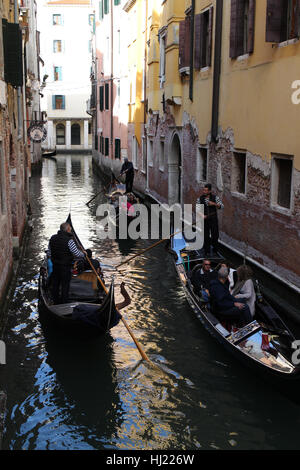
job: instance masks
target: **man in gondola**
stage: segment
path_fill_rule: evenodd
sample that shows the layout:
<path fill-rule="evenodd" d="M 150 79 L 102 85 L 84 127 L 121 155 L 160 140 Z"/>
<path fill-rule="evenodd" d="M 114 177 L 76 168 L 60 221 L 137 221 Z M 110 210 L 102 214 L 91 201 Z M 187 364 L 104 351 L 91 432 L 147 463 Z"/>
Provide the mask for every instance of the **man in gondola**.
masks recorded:
<path fill-rule="evenodd" d="M 212 188 L 211 184 L 206 184 L 204 188 L 202 196 L 197 200 L 197 204 L 204 205 L 204 244 L 203 248 L 206 256 L 210 256 L 211 245 L 213 249 L 213 256 L 218 256 L 218 243 L 219 235 L 218 218 L 217 211 L 225 208 L 220 198 L 216 195 L 212 193 Z"/>
<path fill-rule="evenodd" d="M 72 228 L 68 222 L 61 224 L 60 229 L 57 234 L 52 236 L 49 242 L 48 251 L 48 256 L 50 256 L 53 265 L 52 280 L 52 295 L 54 304 L 60 304 L 68 303 L 69 289 L 71 277 L 71 268 L 74 258 L 83 258 L 86 256 L 86 252 L 78 249 L 72 237 Z"/>
<path fill-rule="evenodd" d="M 120 176 L 125 173 L 126 173 L 126 181 L 125 179 L 126 187 L 126 193 L 131 193 L 133 188 L 134 174 L 134 170 L 132 162 L 128 161 L 128 160 L 127 156 L 124 160 L 124 164 L 122 165 L 121 172 Z"/>
<path fill-rule="evenodd" d="M 223 267 L 218 272 L 218 279 L 211 281 L 209 291 L 214 314 L 221 320 L 225 320 L 230 322 L 234 322 L 238 327 L 242 327 L 252 322 L 252 317 L 248 305 L 242 302 L 238 302 L 236 298 L 230 294 L 227 283 L 229 273 L 227 268 Z"/>

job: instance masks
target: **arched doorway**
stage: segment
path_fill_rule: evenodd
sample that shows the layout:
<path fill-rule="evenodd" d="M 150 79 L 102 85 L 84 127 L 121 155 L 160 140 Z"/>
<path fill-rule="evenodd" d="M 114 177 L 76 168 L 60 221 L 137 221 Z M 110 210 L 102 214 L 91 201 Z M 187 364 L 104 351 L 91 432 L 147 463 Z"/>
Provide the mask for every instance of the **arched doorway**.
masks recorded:
<path fill-rule="evenodd" d="M 79 145 L 81 144 L 80 135 L 80 125 L 78 124 L 72 124 L 71 129 L 71 145 Z"/>
<path fill-rule="evenodd" d="M 59 145 L 65 145 L 65 128 L 64 124 L 58 124 L 56 127 L 56 144 Z"/>
<path fill-rule="evenodd" d="M 177 203 L 181 205 L 181 165 L 182 161 L 181 154 L 181 146 L 179 137 L 177 132 L 173 137 L 170 147 L 168 162 L 168 201 L 170 206 Z"/>

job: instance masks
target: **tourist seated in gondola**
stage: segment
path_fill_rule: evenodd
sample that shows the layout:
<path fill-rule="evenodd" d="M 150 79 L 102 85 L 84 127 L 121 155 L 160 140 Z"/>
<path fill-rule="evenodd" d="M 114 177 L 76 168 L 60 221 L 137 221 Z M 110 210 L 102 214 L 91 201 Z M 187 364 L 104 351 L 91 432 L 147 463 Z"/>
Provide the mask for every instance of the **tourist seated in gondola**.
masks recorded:
<path fill-rule="evenodd" d="M 209 289 L 211 281 L 216 280 L 217 278 L 217 272 L 212 269 L 211 265 L 211 261 L 208 259 L 204 259 L 202 265 L 203 266 L 196 266 L 193 271 L 191 281 L 194 287 L 195 292 L 200 296 L 204 296 L 206 298 L 209 294 Z"/>
<path fill-rule="evenodd" d="M 255 309 L 256 295 L 254 286 L 252 278 L 253 278 L 253 273 L 250 267 L 245 265 L 241 265 L 237 270 L 238 279 L 236 284 L 231 294 L 239 301 L 245 302 L 249 306 L 250 311 L 253 318 L 255 314 Z"/>
<path fill-rule="evenodd" d="M 237 300 L 234 296 L 230 294 L 229 290 L 226 284 L 229 273 L 227 268 L 222 267 L 218 272 L 218 279 L 212 281 L 209 288 L 210 296 L 210 300 L 213 312 L 220 321 L 232 322 L 239 328 L 244 326 L 251 322 L 252 318 L 249 307 L 245 303 L 237 302 Z"/>
<path fill-rule="evenodd" d="M 220 267 L 224 267 L 228 269 L 229 274 L 227 284 L 229 288 L 230 293 L 232 293 L 234 287 L 237 281 L 237 270 L 233 269 L 228 261 L 224 260 L 220 265 Z"/>

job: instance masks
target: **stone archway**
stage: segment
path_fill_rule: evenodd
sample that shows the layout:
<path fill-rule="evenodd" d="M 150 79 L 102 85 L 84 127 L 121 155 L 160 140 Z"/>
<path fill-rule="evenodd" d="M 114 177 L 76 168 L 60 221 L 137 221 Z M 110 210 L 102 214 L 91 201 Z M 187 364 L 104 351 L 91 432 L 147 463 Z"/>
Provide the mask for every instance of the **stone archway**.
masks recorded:
<path fill-rule="evenodd" d="M 168 202 L 171 207 L 174 204 L 181 204 L 181 188 L 182 170 L 181 166 L 182 164 L 182 160 L 181 145 L 179 137 L 176 132 L 172 137 L 168 159 Z"/>

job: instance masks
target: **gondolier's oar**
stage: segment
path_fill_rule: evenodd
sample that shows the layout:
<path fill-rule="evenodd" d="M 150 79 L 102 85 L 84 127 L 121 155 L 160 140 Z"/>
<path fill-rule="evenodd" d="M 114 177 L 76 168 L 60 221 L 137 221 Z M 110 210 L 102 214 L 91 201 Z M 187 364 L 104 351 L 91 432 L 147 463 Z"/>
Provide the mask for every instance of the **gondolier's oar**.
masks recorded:
<path fill-rule="evenodd" d="M 133 340 L 143 359 L 144 359 L 150 363 L 151 363 L 151 361 L 143 350 L 137 339 L 135 337 L 132 331 L 123 317 L 117 308 L 116 309 L 117 311 L 121 317 L 121 319 L 127 330 Z M 105 293 L 108 294 L 108 291 L 102 280 L 95 269 L 90 259 L 86 255 L 86 259 L 89 263 L 92 269 L 96 275 L 98 280 L 100 283 Z"/>
<path fill-rule="evenodd" d="M 117 269 L 122 266 L 126 264 L 133 259 L 141 255 L 146 252 L 150 251 L 153 248 L 157 246 L 165 241 L 169 240 L 179 233 L 182 233 L 182 231 L 179 231 L 171 235 L 167 238 L 162 238 L 164 239 L 160 240 L 149 247 L 145 249 L 133 256 L 128 259 L 115 267 L 115 269 Z"/>
<path fill-rule="evenodd" d="M 99 195 L 105 191 L 106 191 L 106 189 L 112 184 L 111 182 L 108 184 L 98 193 L 91 199 L 85 204 L 88 205 Z"/>

